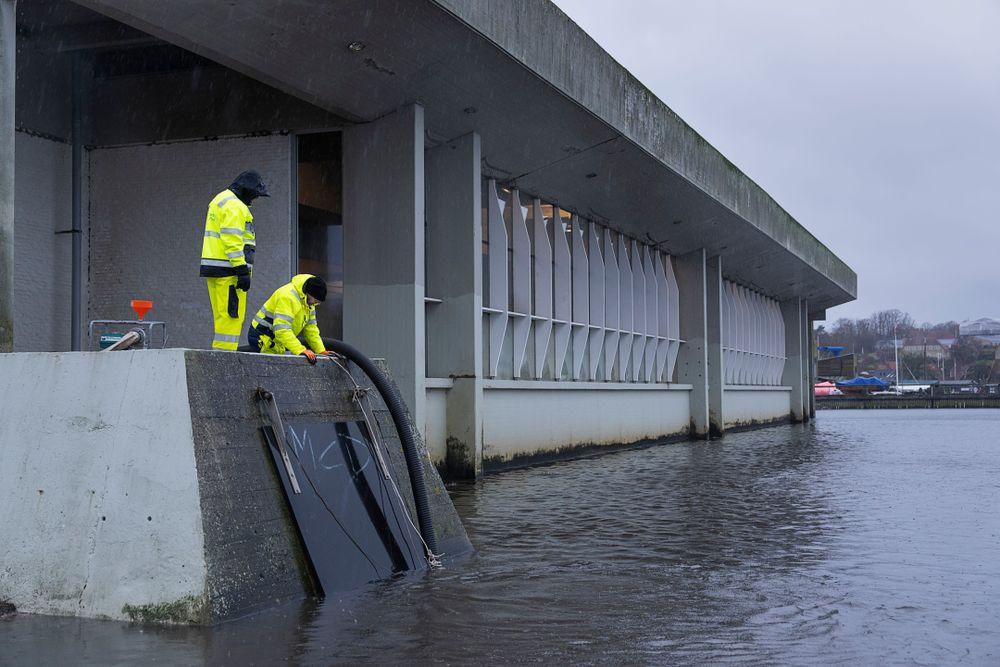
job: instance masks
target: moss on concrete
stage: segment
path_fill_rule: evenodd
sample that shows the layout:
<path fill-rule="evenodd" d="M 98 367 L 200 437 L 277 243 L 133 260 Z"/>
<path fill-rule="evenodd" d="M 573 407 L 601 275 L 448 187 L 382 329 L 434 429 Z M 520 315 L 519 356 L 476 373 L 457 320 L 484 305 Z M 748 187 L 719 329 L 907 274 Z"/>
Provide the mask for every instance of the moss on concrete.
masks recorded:
<path fill-rule="evenodd" d="M 778 417 L 757 419 L 741 420 L 726 423 L 725 429 L 726 433 L 747 431 L 776 426 L 786 425 L 794 423 L 790 415 L 784 415 Z"/>
<path fill-rule="evenodd" d="M 582 443 L 562 446 L 555 449 L 539 449 L 532 452 L 522 452 L 509 456 L 484 456 L 483 469 L 486 474 L 574 459 L 591 457 L 624 450 L 644 448 L 690 440 L 688 429 L 684 428 L 673 434 L 651 439 L 644 439 L 627 443 Z"/>
<path fill-rule="evenodd" d="M 208 624 L 208 606 L 203 596 L 186 596 L 172 602 L 131 606 L 127 604 L 122 607 L 122 614 L 134 622 L 151 623 L 198 624 Z"/>
<path fill-rule="evenodd" d="M 9 601 L 3 598 L 0 598 L 0 618 L 3 618 L 13 616 L 17 614 L 17 610 L 15 605 Z"/>
<path fill-rule="evenodd" d="M 446 454 L 444 467 L 445 471 L 444 477 L 448 479 L 475 479 L 475 463 L 469 455 L 469 444 L 454 437 L 448 437 L 446 444 Z"/>

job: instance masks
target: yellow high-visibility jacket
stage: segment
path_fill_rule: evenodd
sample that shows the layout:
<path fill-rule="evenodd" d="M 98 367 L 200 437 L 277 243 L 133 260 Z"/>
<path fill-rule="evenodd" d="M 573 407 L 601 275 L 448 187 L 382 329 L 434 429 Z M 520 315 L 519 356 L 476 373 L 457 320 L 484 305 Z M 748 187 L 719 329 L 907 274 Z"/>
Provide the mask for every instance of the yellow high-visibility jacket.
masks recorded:
<path fill-rule="evenodd" d="M 209 205 L 206 219 L 201 260 L 200 275 L 204 277 L 224 277 L 238 275 L 247 275 L 251 272 L 255 249 L 255 236 L 252 223 L 253 218 L 248 206 L 238 199 L 232 191 L 228 189 L 218 194 Z"/>
<path fill-rule="evenodd" d="M 302 290 L 304 283 L 313 276 L 309 274 L 300 274 L 293 277 L 291 281 L 276 290 L 257 313 L 251 326 L 257 329 L 263 340 L 262 352 L 299 354 L 306 348 L 297 337 L 301 335 L 312 351 L 318 353 L 326 351 L 316 321 L 315 307 L 307 304 L 306 296 Z"/>

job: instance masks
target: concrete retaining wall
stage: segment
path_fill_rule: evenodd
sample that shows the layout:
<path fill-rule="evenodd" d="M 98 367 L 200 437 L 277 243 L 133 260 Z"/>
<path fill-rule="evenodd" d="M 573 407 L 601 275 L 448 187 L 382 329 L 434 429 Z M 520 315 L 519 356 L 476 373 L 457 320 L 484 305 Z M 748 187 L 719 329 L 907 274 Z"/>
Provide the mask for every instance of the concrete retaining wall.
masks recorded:
<path fill-rule="evenodd" d="M 204 539 L 183 351 L 154 351 L 116 354 L 82 353 L 0 355 L 0 390 L 6 398 L 0 428 L 0 548 L 0 597 L 11 600 L 20 610 L 33 613 L 125 618 L 127 606 L 169 605 L 181 616 L 204 613 L 206 582 Z"/>
<path fill-rule="evenodd" d="M 724 416 L 726 428 L 737 428 L 789 420 L 791 407 L 790 402 L 791 387 L 778 386 L 726 386 L 724 397 Z"/>
<path fill-rule="evenodd" d="M 0 433 L 0 593 L 24 612 L 138 620 L 212 624 L 313 592 L 307 563 L 279 481 L 258 427 L 262 424 L 254 397 L 258 386 L 273 392 L 286 420 L 343 421 L 363 418 L 351 400 L 352 382 L 330 361 L 312 367 L 293 357 L 170 349 L 119 353 L 49 353 L 0 355 L 0 388 L 7 398 Z M 446 491 L 424 450 L 424 467 L 440 549 L 449 556 L 472 548 Z M 388 413 L 375 394 L 375 416 L 384 435 L 390 469 L 415 518 L 405 461 Z M 369 383 L 355 371 L 363 387 Z"/>
<path fill-rule="evenodd" d="M 686 436 L 689 430 L 690 412 L 689 400 L 690 386 L 632 385 L 626 387 L 605 383 L 585 383 L 527 382 L 494 380 L 485 382 L 483 405 L 483 466 L 488 470 L 568 453 L 585 448 L 609 447 Z"/>

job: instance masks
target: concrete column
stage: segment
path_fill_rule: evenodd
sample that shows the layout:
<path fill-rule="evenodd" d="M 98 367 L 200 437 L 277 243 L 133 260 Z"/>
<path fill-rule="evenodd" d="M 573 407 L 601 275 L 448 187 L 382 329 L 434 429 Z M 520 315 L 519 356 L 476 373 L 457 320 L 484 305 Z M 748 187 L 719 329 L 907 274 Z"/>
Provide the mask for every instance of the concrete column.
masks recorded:
<path fill-rule="evenodd" d="M 680 338 L 686 341 L 680 348 L 677 363 L 677 382 L 693 385 L 690 395 L 690 435 L 695 438 L 708 438 L 710 434 L 710 408 L 708 378 L 708 318 L 706 302 L 707 284 L 707 263 L 705 249 L 700 249 L 675 258 L 675 270 L 679 288 L 679 298 Z"/>
<path fill-rule="evenodd" d="M 15 83 L 16 23 L 15 0 L 0 0 L 0 352 L 11 352 L 13 348 L 13 274 L 15 147 Z"/>
<path fill-rule="evenodd" d="M 707 375 L 709 426 L 710 437 L 722 437 L 725 431 L 724 390 L 724 356 L 722 352 L 722 341 L 721 318 L 723 281 L 722 274 L 721 257 L 715 256 L 707 259 L 706 268 L 706 291 Z"/>
<path fill-rule="evenodd" d="M 805 362 L 803 357 L 804 345 L 804 329 L 805 315 L 802 299 L 795 299 L 781 303 L 785 332 L 785 354 L 786 358 L 782 376 L 782 384 L 791 387 L 790 404 L 790 417 L 793 422 L 799 423 L 806 419 L 807 400 L 804 373 Z"/>
<path fill-rule="evenodd" d="M 815 393 L 813 388 L 816 381 L 816 351 L 814 325 L 814 320 L 811 316 L 807 321 L 808 343 L 808 347 L 805 356 L 807 365 L 808 389 L 807 395 L 808 399 L 808 415 L 810 419 L 815 418 Z"/>
<path fill-rule="evenodd" d="M 808 316 L 808 300 L 801 300 L 802 318 L 800 327 L 801 333 L 802 347 L 800 356 L 801 362 L 801 376 L 804 389 L 803 396 L 803 421 L 808 421 L 810 418 L 810 408 L 814 387 L 811 376 L 810 332 L 811 326 Z"/>
<path fill-rule="evenodd" d="M 450 478 L 476 478 L 482 474 L 482 426 L 483 376 L 482 305 L 481 146 L 479 134 L 472 133 L 426 151 L 426 273 L 427 295 L 442 302 L 427 305 L 427 377 L 452 378 L 453 386 L 448 392 L 446 425 L 447 443 L 446 466 Z"/>
<path fill-rule="evenodd" d="M 345 129 L 343 147 L 344 233 L 344 339 L 369 355 L 385 358 L 416 423 L 421 430 L 425 422 L 424 293 L 424 114 L 422 106 L 411 105 L 375 121 Z"/>

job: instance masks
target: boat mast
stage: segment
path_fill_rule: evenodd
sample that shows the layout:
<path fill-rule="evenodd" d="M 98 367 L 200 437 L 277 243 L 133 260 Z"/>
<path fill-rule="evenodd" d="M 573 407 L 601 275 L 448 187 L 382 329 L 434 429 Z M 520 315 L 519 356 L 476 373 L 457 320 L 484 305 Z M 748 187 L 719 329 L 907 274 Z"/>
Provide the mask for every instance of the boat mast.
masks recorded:
<path fill-rule="evenodd" d="M 896 393 L 897 395 L 901 395 L 899 364 L 898 344 L 896 326 L 894 326 L 893 334 L 894 336 L 893 342 L 895 359 Z"/>

